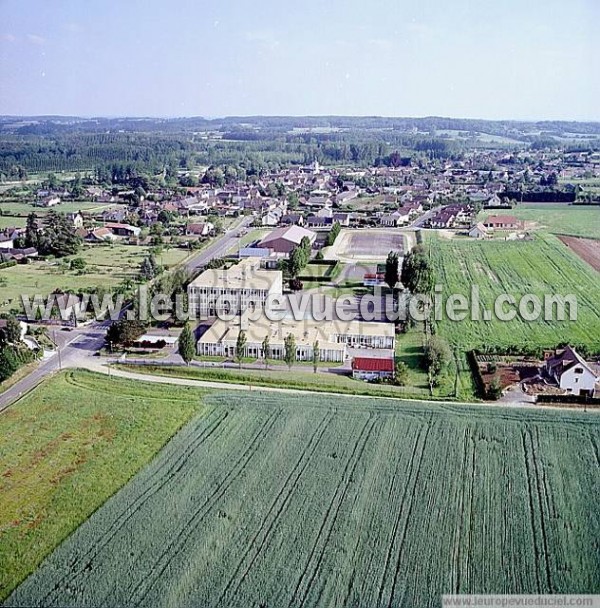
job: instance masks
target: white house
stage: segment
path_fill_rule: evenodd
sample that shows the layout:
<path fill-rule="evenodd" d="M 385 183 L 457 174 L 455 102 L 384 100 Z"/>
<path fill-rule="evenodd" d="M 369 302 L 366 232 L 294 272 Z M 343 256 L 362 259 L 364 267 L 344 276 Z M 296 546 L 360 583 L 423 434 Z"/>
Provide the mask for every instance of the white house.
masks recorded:
<path fill-rule="evenodd" d="M 0 249 L 4 249 L 6 250 L 13 249 L 14 247 L 14 241 L 12 237 L 7 234 L 1 233 L 0 234 Z"/>
<path fill-rule="evenodd" d="M 484 223 L 479 222 L 470 229 L 468 233 L 469 237 L 477 239 L 484 239 L 489 236 L 488 229 L 482 224 Z"/>
<path fill-rule="evenodd" d="M 549 377 L 554 379 L 560 388 L 573 395 L 582 395 L 593 396 L 595 391 L 596 384 L 600 379 L 594 369 L 571 347 L 567 346 L 564 350 L 552 357 L 546 360 L 545 369 Z"/>

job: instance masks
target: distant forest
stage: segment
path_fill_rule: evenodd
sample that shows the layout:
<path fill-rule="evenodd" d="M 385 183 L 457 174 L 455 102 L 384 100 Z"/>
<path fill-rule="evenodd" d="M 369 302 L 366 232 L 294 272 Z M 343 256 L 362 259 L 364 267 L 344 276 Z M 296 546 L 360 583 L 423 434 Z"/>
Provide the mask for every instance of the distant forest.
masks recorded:
<path fill-rule="evenodd" d="M 84 118 L 47 116 L 43 117 L 0 117 L 0 180 L 13 179 L 29 172 L 75 171 L 106 174 L 136 171 L 152 174 L 202 166 L 241 166 L 251 175 L 293 164 L 305 164 L 316 160 L 323 164 L 344 164 L 350 166 L 369 166 L 401 162 L 402 158 L 456 159 L 472 148 L 542 149 L 560 147 L 568 151 L 600 150 L 600 123 L 491 121 L 441 118 L 319 117 L 231 117 L 219 119 L 189 118 L 162 119 L 148 118 Z"/>

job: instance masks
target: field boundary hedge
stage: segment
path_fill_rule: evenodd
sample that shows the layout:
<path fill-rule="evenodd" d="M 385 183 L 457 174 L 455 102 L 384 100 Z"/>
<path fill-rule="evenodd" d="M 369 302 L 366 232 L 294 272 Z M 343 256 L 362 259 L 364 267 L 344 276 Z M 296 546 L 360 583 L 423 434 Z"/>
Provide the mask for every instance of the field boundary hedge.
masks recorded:
<path fill-rule="evenodd" d="M 544 394 L 540 394 L 536 396 L 536 403 L 554 403 L 577 404 L 586 405 L 592 407 L 600 407 L 600 398 L 589 397 L 580 395 L 566 395 Z"/>
<path fill-rule="evenodd" d="M 476 395 L 481 398 L 486 398 L 486 389 L 485 384 L 483 380 L 477 360 L 477 355 L 476 351 L 472 350 L 467 353 L 467 360 L 474 382 L 476 391 Z"/>

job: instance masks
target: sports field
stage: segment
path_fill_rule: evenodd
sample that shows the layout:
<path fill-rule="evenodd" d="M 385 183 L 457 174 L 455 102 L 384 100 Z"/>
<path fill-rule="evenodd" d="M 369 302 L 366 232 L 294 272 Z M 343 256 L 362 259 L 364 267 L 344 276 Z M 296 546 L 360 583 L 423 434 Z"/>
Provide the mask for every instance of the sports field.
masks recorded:
<path fill-rule="evenodd" d="M 463 350 L 495 348 L 505 349 L 514 348 L 527 352 L 542 348 L 551 348 L 563 343 L 587 346 L 592 352 L 600 352 L 600 285 L 597 272 L 554 236 L 540 233 L 531 241 L 483 241 L 444 239 L 430 233 L 428 243 L 436 273 L 436 284 L 442 285 L 444 302 L 453 294 L 461 294 L 470 298 L 472 285 L 478 287 L 481 301 L 491 313 L 495 299 L 502 294 L 512 295 L 518 303 L 525 294 L 537 295 L 543 303 L 544 296 L 560 296 L 575 295 L 577 302 L 577 321 L 557 320 L 555 315 L 546 321 L 543 314 L 534 321 L 526 321 L 519 314 L 512 321 L 500 321 L 494 314 L 490 320 L 472 321 L 469 313 L 464 321 L 451 321 L 444 317 L 438 324 L 439 331 L 454 345 Z"/>
<path fill-rule="evenodd" d="M 337 397 L 317 397 L 253 393 L 204 395 L 204 412 L 193 419 L 143 471 L 89 518 L 7 599 L 6 606 L 230 606 L 439 606 L 441 593 L 594 593 L 600 586 L 599 554 L 600 518 L 596 500 L 600 490 L 600 419 L 594 414 L 457 406 Z M 110 402 L 116 392 L 92 375 L 74 375 L 77 385 Z M 145 395 L 148 402 L 168 408 L 164 395 Z M 171 398 L 180 405 L 184 388 L 170 387 Z M 52 425 L 51 400 L 45 404 L 44 424 Z M 184 398 L 193 400 L 193 391 L 187 390 Z M 0 545 L 2 559 L 7 547 Z"/>
<path fill-rule="evenodd" d="M 329 247 L 325 255 L 326 259 L 333 259 L 343 261 L 354 261 L 358 260 L 373 261 L 384 261 L 390 251 L 396 251 L 402 255 L 414 245 L 414 233 L 408 232 L 401 232 L 396 229 L 373 229 L 359 230 L 343 229 L 340 233 L 333 246 Z"/>

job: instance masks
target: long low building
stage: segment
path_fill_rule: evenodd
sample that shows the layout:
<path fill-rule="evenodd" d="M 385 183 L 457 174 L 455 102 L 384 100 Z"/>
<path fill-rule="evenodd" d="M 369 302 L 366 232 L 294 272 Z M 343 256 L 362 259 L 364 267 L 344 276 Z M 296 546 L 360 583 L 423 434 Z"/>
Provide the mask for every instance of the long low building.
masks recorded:
<path fill-rule="evenodd" d="M 230 322 L 217 319 L 197 342 L 197 354 L 205 356 L 235 357 L 238 337 L 241 329 L 246 333 L 245 357 L 263 358 L 262 343 L 267 335 L 269 338 L 271 359 L 283 359 L 285 354 L 284 340 L 290 334 L 294 336 L 296 344 L 296 360 L 301 361 L 311 361 L 313 357 L 313 345 L 318 340 L 320 361 L 343 362 L 348 354 L 348 347 L 384 349 L 395 349 L 395 329 L 393 323 L 364 322 L 355 320 L 351 321 L 325 321 L 284 319 L 279 321 L 272 321 L 263 316 L 258 321 L 250 321 L 243 317 Z"/>

